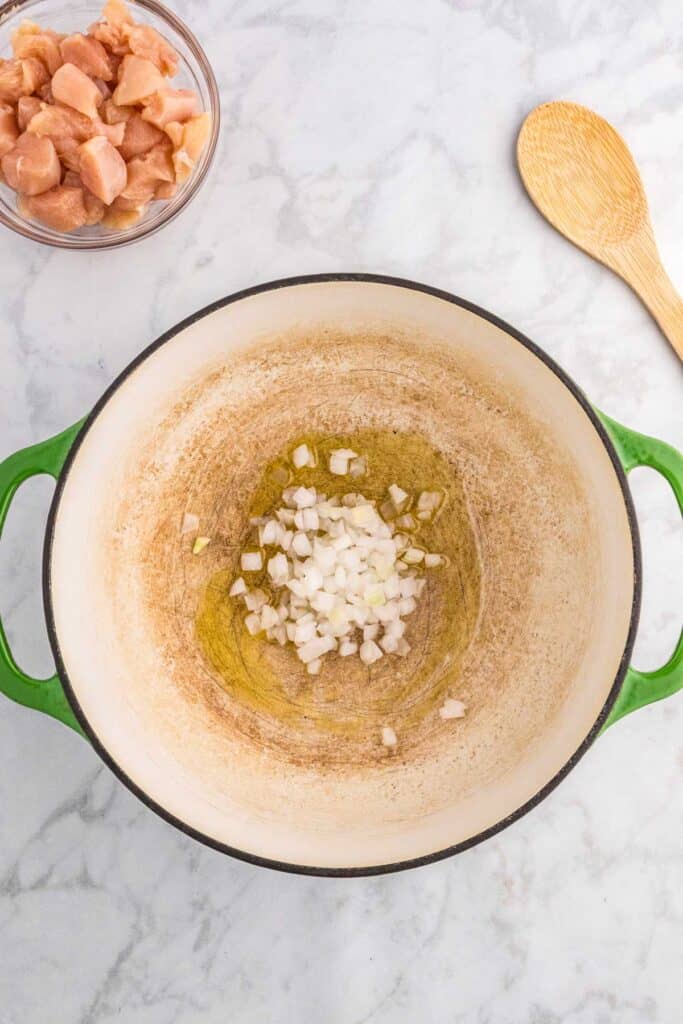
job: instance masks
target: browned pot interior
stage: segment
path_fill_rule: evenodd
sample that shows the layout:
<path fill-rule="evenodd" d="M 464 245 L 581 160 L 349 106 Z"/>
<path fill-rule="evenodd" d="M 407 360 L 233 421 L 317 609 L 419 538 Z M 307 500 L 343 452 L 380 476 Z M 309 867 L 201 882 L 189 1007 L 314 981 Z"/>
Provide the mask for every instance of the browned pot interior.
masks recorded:
<path fill-rule="evenodd" d="M 492 321 L 434 293 L 378 281 L 336 280 L 299 283 L 251 294 L 205 315 L 157 348 L 121 381 L 95 418 L 68 472 L 56 519 L 51 558 L 51 599 L 61 659 L 82 713 L 112 763 L 161 810 L 209 840 L 266 860 L 321 869 L 363 869 L 421 858 L 474 838 L 521 809 L 563 769 L 589 735 L 614 684 L 627 640 L 634 593 L 632 541 L 621 485 L 607 450 L 584 406 L 548 363 Z M 349 439 L 374 454 L 378 474 L 366 486 L 381 488 L 391 474 L 414 489 L 438 485 L 448 489 L 448 513 L 427 543 L 448 550 L 449 569 L 430 577 L 426 597 L 410 623 L 412 650 L 407 659 L 389 657 L 369 669 L 331 656 L 319 678 L 308 677 L 291 653 L 247 637 L 227 592 L 266 471 L 300 437 L 313 435 L 323 445 Z M 210 545 L 197 557 L 181 527 L 187 511 L 197 515 Z M 467 704 L 465 719 L 443 721 L 438 710 L 447 695 Z M 400 740 L 394 749 L 381 744 L 381 727 L 391 725 Z"/>

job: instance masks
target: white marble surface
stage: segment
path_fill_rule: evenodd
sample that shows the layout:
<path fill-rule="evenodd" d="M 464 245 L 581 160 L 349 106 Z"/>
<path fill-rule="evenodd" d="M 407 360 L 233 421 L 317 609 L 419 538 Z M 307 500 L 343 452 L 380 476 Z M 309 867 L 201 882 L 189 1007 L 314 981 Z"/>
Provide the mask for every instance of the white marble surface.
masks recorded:
<path fill-rule="evenodd" d="M 138 350 L 167 327 L 212 299 L 256 282 L 304 272 L 362 270 L 399 274 L 453 290 L 509 319 L 554 355 L 601 407 L 630 425 L 683 446 L 682 371 L 643 309 L 620 282 L 563 241 L 541 220 L 524 195 L 513 165 L 513 141 L 524 112 L 547 98 L 570 97 L 598 109 L 623 131 L 642 168 L 659 242 L 673 279 L 683 288 L 683 63 L 680 0 L 421 0 L 175 0 L 207 46 L 219 76 L 226 118 L 217 169 L 196 205 L 164 233 L 120 254 L 82 256 L 48 251 L 0 233 L 0 455 L 47 436 L 79 418 Z M 0 705 L 0 1024 L 274 1024 L 285 1021 L 337 1024 L 439 1022 L 454 1024 L 679 1024 L 683 999 L 683 699 L 682 695 L 623 721 L 598 743 L 559 789 L 527 817 L 487 844 L 439 865 L 376 880 L 332 881 L 284 876 L 240 864 L 199 846 L 160 821 L 117 782 L 84 742 L 56 723 L 4 701 Z M 674 641 L 683 605 L 683 540 L 673 501 L 661 479 L 641 471 L 633 481 L 645 544 L 645 595 L 637 652 L 641 667 L 661 663 Z M 0 604 L 15 650 L 29 670 L 50 670 L 39 595 L 38 555 L 51 485 L 40 479 L 25 486 L 15 502 L 0 550 Z"/>

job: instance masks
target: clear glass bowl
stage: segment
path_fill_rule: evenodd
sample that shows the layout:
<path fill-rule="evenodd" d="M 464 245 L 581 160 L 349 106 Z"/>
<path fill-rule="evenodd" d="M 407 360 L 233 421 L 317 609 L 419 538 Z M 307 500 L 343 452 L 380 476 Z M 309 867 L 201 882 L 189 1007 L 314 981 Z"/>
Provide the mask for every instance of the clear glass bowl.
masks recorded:
<path fill-rule="evenodd" d="M 75 250 L 92 250 L 109 249 L 136 241 L 157 231 L 177 216 L 198 192 L 206 178 L 214 157 L 220 128 L 220 102 L 216 79 L 202 47 L 187 26 L 169 10 L 156 0 L 126 0 L 135 20 L 154 26 L 173 46 L 180 56 L 178 71 L 172 82 L 174 88 L 193 88 L 200 98 L 202 109 L 211 113 L 212 131 L 197 167 L 171 200 L 152 202 L 145 214 L 134 226 L 124 230 L 113 230 L 98 225 L 83 228 L 71 233 L 58 232 L 20 215 L 16 205 L 16 193 L 0 183 L 0 223 L 25 237 L 48 245 Z M 104 0 L 69 3 L 65 0 L 10 0 L 0 7 L 0 58 L 11 56 L 11 35 L 23 20 L 28 19 L 48 28 L 67 33 L 82 31 L 100 18 Z"/>

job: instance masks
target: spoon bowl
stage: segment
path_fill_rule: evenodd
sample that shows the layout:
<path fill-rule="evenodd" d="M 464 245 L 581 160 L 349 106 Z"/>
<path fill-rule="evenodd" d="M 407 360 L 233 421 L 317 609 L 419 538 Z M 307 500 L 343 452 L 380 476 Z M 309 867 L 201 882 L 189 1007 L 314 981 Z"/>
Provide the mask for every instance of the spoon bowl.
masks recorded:
<path fill-rule="evenodd" d="M 539 210 L 556 229 L 581 249 L 619 274 L 636 292 L 651 312 L 679 357 L 683 360 L 683 303 L 661 264 L 650 221 L 646 196 L 636 164 L 625 142 L 608 122 L 587 108 L 568 102 L 552 102 L 537 107 L 526 119 L 518 137 L 517 156 L 520 175 L 531 198 Z"/>

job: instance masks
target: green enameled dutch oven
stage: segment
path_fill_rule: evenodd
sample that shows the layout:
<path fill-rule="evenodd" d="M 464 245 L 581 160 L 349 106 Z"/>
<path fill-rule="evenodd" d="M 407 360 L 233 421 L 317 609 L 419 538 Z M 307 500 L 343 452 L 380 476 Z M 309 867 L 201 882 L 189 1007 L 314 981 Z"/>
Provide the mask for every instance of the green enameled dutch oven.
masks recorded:
<path fill-rule="evenodd" d="M 438 860 L 492 836 L 547 796 L 605 728 L 626 714 L 683 688 L 683 635 L 669 662 L 656 672 L 637 672 L 629 664 L 639 613 L 641 578 L 638 529 L 625 475 L 636 466 L 650 466 L 665 476 L 683 509 L 683 458 L 667 444 L 631 431 L 595 409 L 562 370 L 535 344 L 492 315 L 452 295 L 407 281 L 367 275 L 327 275 L 279 281 L 229 296 L 177 325 L 134 360 L 84 419 L 57 436 L 12 455 L 0 467 L 0 525 L 21 482 L 43 472 L 57 479 L 44 548 L 44 603 L 57 674 L 46 680 L 31 679 L 18 667 L 0 630 L 0 688 L 13 700 L 51 715 L 83 735 L 122 781 L 161 816 L 197 840 L 260 865 L 327 875 L 373 874 Z M 265 468 L 294 438 L 310 434 L 327 437 L 393 437 L 397 479 L 419 481 L 438 464 L 454 494 L 449 571 L 430 575 L 426 599 L 411 621 L 413 649 L 405 660 L 389 657 L 367 671 L 330 657 L 320 677 L 308 678 L 288 652 L 246 636 L 225 593 L 245 534 L 245 515 Z M 438 709 L 448 695 L 466 703 L 465 719 L 445 721 Z M 200 556 L 193 555 L 188 521 L 212 539 Z M 399 737 L 394 748 L 380 740 L 385 724 Z"/>

